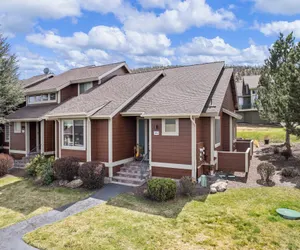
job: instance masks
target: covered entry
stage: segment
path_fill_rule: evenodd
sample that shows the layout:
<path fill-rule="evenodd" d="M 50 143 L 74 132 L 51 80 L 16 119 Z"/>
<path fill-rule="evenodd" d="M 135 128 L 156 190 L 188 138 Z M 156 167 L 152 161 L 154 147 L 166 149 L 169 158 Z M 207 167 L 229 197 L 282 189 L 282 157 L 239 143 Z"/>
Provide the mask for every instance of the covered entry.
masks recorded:
<path fill-rule="evenodd" d="M 136 137 L 137 139 L 137 145 L 140 146 L 141 150 L 142 150 L 141 153 L 143 156 L 147 154 L 148 154 L 149 148 L 149 131 L 148 127 L 149 121 L 146 119 L 141 118 L 137 118 L 137 133 Z"/>

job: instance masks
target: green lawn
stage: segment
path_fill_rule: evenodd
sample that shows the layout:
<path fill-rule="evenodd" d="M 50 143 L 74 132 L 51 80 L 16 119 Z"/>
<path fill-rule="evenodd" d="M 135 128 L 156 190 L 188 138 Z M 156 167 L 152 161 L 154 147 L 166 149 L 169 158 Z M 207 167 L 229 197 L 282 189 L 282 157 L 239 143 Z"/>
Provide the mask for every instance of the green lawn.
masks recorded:
<path fill-rule="evenodd" d="M 237 130 L 237 137 L 240 138 L 248 139 L 252 139 L 260 141 L 263 141 L 266 136 L 270 137 L 270 142 L 277 143 L 283 143 L 285 140 L 285 131 L 283 128 L 271 127 L 238 127 Z M 300 142 L 300 138 L 296 138 L 298 137 L 292 135 L 291 138 L 291 142 L 296 143 L 296 142 Z"/>
<path fill-rule="evenodd" d="M 291 188 L 265 187 L 264 188 L 232 189 L 225 192 L 212 195 L 201 201 L 194 200 L 187 202 L 177 217 L 173 218 L 135 211 L 138 207 L 141 211 L 152 210 L 159 211 L 156 207 L 151 210 L 150 206 L 157 207 L 157 203 L 145 202 L 143 206 L 141 198 L 136 198 L 137 205 L 134 210 L 117 206 L 124 206 L 124 199 L 129 195 L 120 195 L 124 198 L 119 197 L 109 202 L 115 206 L 103 204 L 54 224 L 43 227 L 25 235 L 24 240 L 33 246 L 43 249 L 296 249 L 300 249 L 300 221 L 288 221 L 276 214 L 275 209 L 279 207 L 285 207 L 300 210 L 300 190 Z M 136 197 L 132 196 L 129 203 L 133 203 Z M 167 207 L 172 205 L 168 202 Z"/>
<path fill-rule="evenodd" d="M 31 217 L 61 206 L 87 197 L 90 193 L 86 191 L 73 190 L 64 188 L 42 187 L 33 185 L 32 181 L 25 179 L 12 176 L 8 176 L 0 178 L 0 228 L 2 228 Z"/>

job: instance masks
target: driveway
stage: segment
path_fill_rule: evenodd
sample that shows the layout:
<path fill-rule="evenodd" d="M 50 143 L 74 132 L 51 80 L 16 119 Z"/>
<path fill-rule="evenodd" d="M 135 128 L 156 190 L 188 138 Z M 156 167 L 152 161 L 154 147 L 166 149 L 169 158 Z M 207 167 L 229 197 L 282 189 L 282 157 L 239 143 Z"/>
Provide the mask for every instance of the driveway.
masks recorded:
<path fill-rule="evenodd" d="M 36 216 L 3 229 L 0 229 L 0 250 L 19 250 L 36 249 L 23 242 L 22 238 L 24 234 L 25 234 L 45 225 L 50 224 L 93 207 L 100 204 L 117 195 L 125 192 L 129 192 L 133 190 L 132 187 L 114 184 L 106 184 L 103 188 L 97 191 L 92 195 L 88 198 L 50 211 L 46 213 Z"/>

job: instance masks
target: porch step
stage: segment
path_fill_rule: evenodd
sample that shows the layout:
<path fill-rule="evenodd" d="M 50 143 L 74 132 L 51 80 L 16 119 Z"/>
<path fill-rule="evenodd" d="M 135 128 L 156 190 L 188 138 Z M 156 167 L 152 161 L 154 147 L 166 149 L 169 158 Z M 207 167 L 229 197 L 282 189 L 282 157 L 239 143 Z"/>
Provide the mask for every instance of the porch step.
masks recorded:
<path fill-rule="evenodd" d="M 133 178 L 121 176 L 114 176 L 112 179 L 113 182 L 116 182 L 120 184 L 123 183 L 130 184 L 134 184 L 140 186 L 142 185 L 147 181 L 144 179 Z"/>
<path fill-rule="evenodd" d="M 142 175 L 141 176 L 141 172 L 132 172 L 121 171 L 117 172 L 118 176 L 127 177 L 141 179 L 139 178 L 143 177 L 143 179 L 148 177 L 149 176 L 149 172 L 148 171 Z"/>

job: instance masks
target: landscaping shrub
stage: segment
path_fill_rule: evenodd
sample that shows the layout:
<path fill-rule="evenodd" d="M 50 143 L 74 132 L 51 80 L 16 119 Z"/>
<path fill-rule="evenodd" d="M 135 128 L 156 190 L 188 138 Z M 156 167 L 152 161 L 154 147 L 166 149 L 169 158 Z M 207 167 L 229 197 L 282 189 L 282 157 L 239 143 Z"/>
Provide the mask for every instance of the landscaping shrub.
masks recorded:
<path fill-rule="evenodd" d="M 291 167 L 287 168 L 283 168 L 281 174 L 283 176 L 288 178 L 292 178 L 298 175 L 298 171 L 295 169 Z"/>
<path fill-rule="evenodd" d="M 79 159 L 75 157 L 67 157 L 58 159 L 54 162 L 53 168 L 54 170 L 54 176 L 58 179 L 72 181 L 76 175 L 77 177 L 78 175 L 79 163 Z"/>
<path fill-rule="evenodd" d="M 285 157 L 286 160 L 288 160 L 292 155 L 290 151 L 286 150 L 285 150 L 280 154 Z"/>
<path fill-rule="evenodd" d="M 9 169 L 12 168 L 13 164 L 13 161 L 11 157 L 7 155 L 1 155 L 2 157 L 0 159 L 0 177 L 1 177 L 7 174 Z"/>
<path fill-rule="evenodd" d="M 185 195 L 192 196 L 194 194 L 195 190 L 196 183 L 195 182 L 190 176 L 183 176 L 180 180 L 180 187 L 181 193 Z"/>
<path fill-rule="evenodd" d="M 260 173 L 261 179 L 261 180 L 267 182 L 265 183 L 269 183 L 270 182 L 272 177 L 274 176 L 275 172 L 275 166 L 270 163 L 265 162 L 258 164 L 257 171 L 259 175 Z"/>
<path fill-rule="evenodd" d="M 37 156 L 33 158 L 30 162 L 26 164 L 26 171 L 28 175 L 35 177 L 37 176 L 37 168 L 42 165 L 47 161 L 47 158 L 43 155 L 37 155 Z"/>
<path fill-rule="evenodd" d="M 147 192 L 150 198 L 157 201 L 166 201 L 175 198 L 176 192 L 176 183 L 174 180 L 168 179 L 152 179 L 148 181 L 148 185 Z"/>
<path fill-rule="evenodd" d="M 279 152 L 280 152 L 278 147 L 274 147 L 273 150 L 274 155 L 275 154 L 279 154 Z"/>
<path fill-rule="evenodd" d="M 105 165 L 101 163 L 97 162 L 88 162 L 81 165 L 78 172 L 80 178 L 83 182 L 84 186 L 90 189 L 94 189 L 103 187 L 104 183 L 105 173 Z"/>

